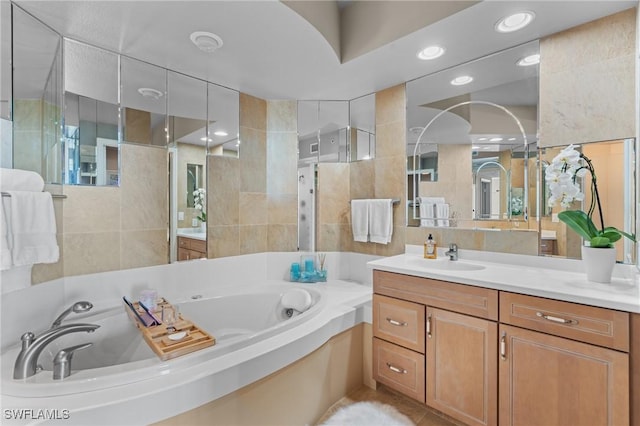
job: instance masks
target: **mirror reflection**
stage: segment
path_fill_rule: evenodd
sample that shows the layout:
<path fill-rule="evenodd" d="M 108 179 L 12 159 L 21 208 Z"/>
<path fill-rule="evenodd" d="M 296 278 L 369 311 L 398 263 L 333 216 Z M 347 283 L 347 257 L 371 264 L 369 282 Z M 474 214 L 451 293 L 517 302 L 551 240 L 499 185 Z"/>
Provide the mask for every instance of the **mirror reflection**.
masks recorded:
<path fill-rule="evenodd" d="M 118 94 L 118 84 L 119 62 L 117 55 L 73 40 L 64 39 L 65 87 L 64 166 L 65 183 L 84 185 L 119 185 L 118 147 L 119 117 Z"/>
<path fill-rule="evenodd" d="M 376 141 L 375 130 L 375 94 L 371 94 L 349 101 L 349 123 L 350 125 L 348 139 L 349 162 L 365 160 L 369 160 L 375 158 Z"/>
<path fill-rule="evenodd" d="M 518 66 L 519 60 L 538 53 L 538 42 L 531 42 L 454 68 L 423 77 L 407 83 L 407 150 L 408 226 L 443 226 L 469 228 L 511 228 L 513 222 L 527 221 L 531 205 L 529 194 L 529 150 L 537 140 L 538 65 Z M 466 84 L 458 84 L 460 76 L 470 76 Z"/>
<path fill-rule="evenodd" d="M 209 83 L 207 89 L 208 106 L 207 111 L 208 120 L 207 135 L 207 150 L 209 155 L 220 156 L 239 157 L 241 142 L 239 138 L 239 92 L 215 84 Z"/>

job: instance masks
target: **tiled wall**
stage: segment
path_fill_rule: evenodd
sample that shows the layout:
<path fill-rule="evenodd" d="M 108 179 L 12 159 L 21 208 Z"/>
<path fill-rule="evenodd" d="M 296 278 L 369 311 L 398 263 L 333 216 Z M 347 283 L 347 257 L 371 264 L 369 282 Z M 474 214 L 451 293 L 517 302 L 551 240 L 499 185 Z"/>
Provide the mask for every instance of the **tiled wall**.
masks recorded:
<path fill-rule="evenodd" d="M 13 147 L 13 167 L 17 169 L 29 170 L 41 173 L 42 169 L 42 124 L 43 104 L 42 100 L 16 100 L 14 103 L 14 110 L 13 115 L 15 119 L 13 123 L 13 136 L 14 140 Z"/>
<path fill-rule="evenodd" d="M 32 277 L 33 284 L 64 276 L 69 276 L 163 264 L 168 261 L 168 204 L 167 149 L 128 144 L 122 144 L 121 148 L 121 187 L 101 187 L 66 185 L 61 187 L 67 198 L 55 201 L 59 243 L 63 249 L 60 262 L 51 265 L 43 264 L 34 266 Z"/>
<path fill-rule="evenodd" d="M 236 158 L 209 156 L 208 161 L 208 257 L 212 258 L 270 251 L 297 251 L 297 114 L 295 101 L 267 101 L 240 93 L 240 156 Z"/>
<path fill-rule="evenodd" d="M 540 146 L 551 146 L 566 145 L 578 142 L 609 140 L 633 137 L 636 133 L 635 125 L 637 112 L 635 103 L 636 83 L 635 71 L 636 33 L 636 9 L 630 9 L 542 39 L 540 43 L 540 91 L 539 114 Z"/>

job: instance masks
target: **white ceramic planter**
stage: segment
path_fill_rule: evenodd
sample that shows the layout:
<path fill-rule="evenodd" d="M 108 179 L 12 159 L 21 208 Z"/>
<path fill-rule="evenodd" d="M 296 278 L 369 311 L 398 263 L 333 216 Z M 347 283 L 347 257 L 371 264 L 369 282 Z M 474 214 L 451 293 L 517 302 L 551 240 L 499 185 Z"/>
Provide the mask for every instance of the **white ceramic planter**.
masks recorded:
<path fill-rule="evenodd" d="M 610 283 L 612 274 L 616 261 L 616 248 L 595 248 L 584 246 L 582 246 L 582 261 L 585 266 L 588 281 L 591 281 L 601 283 Z"/>

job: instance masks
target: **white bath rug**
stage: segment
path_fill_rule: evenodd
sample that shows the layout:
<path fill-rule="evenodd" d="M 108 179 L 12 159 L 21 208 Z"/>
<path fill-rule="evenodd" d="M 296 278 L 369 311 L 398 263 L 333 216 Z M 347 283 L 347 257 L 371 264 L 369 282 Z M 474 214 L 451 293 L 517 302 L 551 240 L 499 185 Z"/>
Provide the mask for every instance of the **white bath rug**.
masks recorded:
<path fill-rule="evenodd" d="M 325 426 L 415 426 L 413 422 L 407 417 L 391 406 L 375 402 L 358 402 L 340 409 L 322 424 Z"/>

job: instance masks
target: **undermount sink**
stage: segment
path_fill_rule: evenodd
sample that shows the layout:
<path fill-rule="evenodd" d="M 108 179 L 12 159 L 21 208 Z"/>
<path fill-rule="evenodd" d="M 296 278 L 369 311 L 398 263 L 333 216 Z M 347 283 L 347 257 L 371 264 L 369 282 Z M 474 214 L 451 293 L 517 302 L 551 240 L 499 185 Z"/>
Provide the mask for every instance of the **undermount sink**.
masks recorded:
<path fill-rule="evenodd" d="M 485 266 L 460 260 L 456 261 L 452 261 L 447 258 L 439 258 L 437 259 L 414 259 L 414 263 L 418 266 L 428 269 L 433 269 L 447 271 L 475 271 L 482 270 L 486 268 Z"/>

